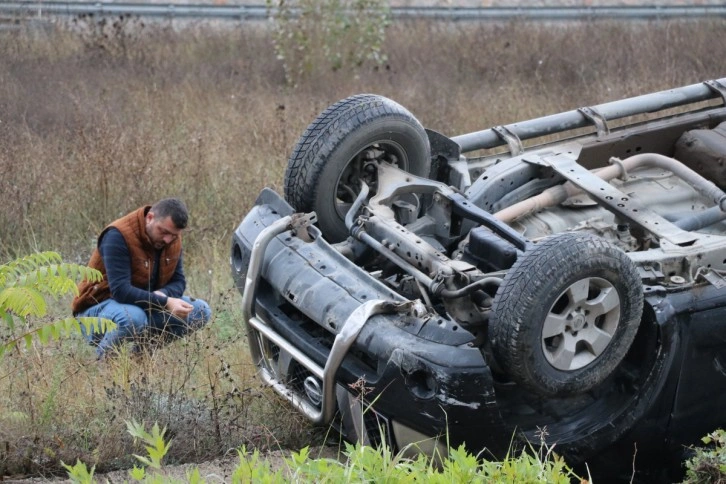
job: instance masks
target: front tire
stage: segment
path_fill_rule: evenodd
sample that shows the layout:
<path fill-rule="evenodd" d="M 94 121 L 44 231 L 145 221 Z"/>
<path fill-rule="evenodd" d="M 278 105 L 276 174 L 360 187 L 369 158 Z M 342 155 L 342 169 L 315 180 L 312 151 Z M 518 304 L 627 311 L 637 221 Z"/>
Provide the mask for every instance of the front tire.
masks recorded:
<path fill-rule="evenodd" d="M 622 360 L 634 339 L 642 316 L 643 296 L 641 281 L 636 267 L 623 251 L 599 237 L 584 233 L 563 233 L 545 238 L 523 254 L 508 272 L 494 299 L 489 329 L 494 356 L 509 376 L 518 383 L 544 396 L 566 396 L 588 391 L 606 379 Z"/>
<path fill-rule="evenodd" d="M 349 235 L 344 222 L 346 214 L 360 191 L 360 180 L 365 181 L 370 186 L 372 196 L 376 190 L 377 176 L 376 163 L 386 162 L 417 176 L 428 177 L 431 165 L 429 140 L 423 127 L 411 113 L 394 101 L 378 95 L 362 94 L 349 97 L 330 106 L 312 122 L 297 143 L 289 159 L 284 180 L 285 199 L 298 211 L 305 212 L 316 211 L 318 219 L 318 224 L 325 238 L 332 242 L 341 241 Z"/>

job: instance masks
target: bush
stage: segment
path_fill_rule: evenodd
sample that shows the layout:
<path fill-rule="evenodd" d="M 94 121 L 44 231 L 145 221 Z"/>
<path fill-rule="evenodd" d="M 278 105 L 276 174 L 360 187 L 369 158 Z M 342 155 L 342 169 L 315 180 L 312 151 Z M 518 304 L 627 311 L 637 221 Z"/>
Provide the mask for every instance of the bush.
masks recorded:
<path fill-rule="evenodd" d="M 274 42 L 277 58 L 284 66 L 287 81 L 292 87 L 307 79 L 315 72 L 329 70 L 334 72 L 343 69 L 347 69 L 352 72 L 369 62 L 376 66 L 384 64 L 386 59 L 383 49 L 385 38 L 385 31 L 390 22 L 390 13 L 383 0 L 267 0 L 267 5 L 274 23 Z"/>
<path fill-rule="evenodd" d="M 686 462 L 686 477 L 683 482 L 689 484 L 722 483 L 726 482 L 726 432 L 722 428 L 717 430 L 700 439 L 707 447 L 692 448 L 694 454 Z"/>
<path fill-rule="evenodd" d="M 17 347 L 20 342 L 24 341 L 27 349 L 31 348 L 35 335 L 41 344 L 45 344 L 51 339 L 59 339 L 62 335 L 81 334 L 81 324 L 85 325 L 86 332 L 92 330 L 105 331 L 113 328 L 113 322 L 96 318 L 79 318 L 69 317 L 53 322 L 46 323 L 36 327 L 29 326 L 29 317 L 40 318 L 46 316 L 47 310 L 46 296 L 51 296 L 57 300 L 61 295 L 78 293 L 77 284 L 80 280 L 100 281 L 102 276 L 97 270 L 75 264 L 64 263 L 60 255 L 54 252 L 43 252 L 34 254 L 0 265 L 0 319 L 4 321 L 9 331 L 0 341 L 0 360 L 10 350 Z M 17 320 L 26 324 L 19 335 L 15 333 Z"/>

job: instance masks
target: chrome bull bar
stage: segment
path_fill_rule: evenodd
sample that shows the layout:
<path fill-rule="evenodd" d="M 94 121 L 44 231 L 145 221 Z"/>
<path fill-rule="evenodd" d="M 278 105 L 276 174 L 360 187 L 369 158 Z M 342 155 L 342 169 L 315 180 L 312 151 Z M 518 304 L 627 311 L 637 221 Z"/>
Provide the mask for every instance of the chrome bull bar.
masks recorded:
<path fill-rule="evenodd" d="M 242 299 L 242 313 L 247 326 L 250 351 L 263 381 L 291 403 L 315 424 L 324 425 L 331 422 L 336 410 L 335 376 L 351 346 L 368 320 L 376 314 L 395 312 L 409 312 L 415 305 L 414 301 L 396 302 L 381 300 L 367 301 L 352 312 L 335 338 L 328 358 L 323 368 L 306 355 L 255 314 L 255 296 L 267 247 L 274 238 L 288 230 L 299 231 L 302 238 L 307 237 L 306 227 L 316 222 L 315 212 L 308 214 L 294 214 L 280 219 L 261 231 L 253 243 Z M 310 372 L 316 378 L 322 382 L 321 399 L 319 407 L 299 395 L 280 378 L 266 355 L 266 346 L 270 342 L 277 346 Z"/>

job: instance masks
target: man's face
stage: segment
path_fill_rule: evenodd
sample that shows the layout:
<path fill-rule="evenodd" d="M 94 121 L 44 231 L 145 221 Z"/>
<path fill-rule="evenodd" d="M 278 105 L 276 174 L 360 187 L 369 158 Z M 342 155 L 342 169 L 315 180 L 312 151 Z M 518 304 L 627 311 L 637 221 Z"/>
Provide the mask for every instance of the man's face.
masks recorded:
<path fill-rule="evenodd" d="M 146 232 L 155 249 L 162 249 L 169 244 L 178 238 L 182 231 L 183 230 L 176 227 L 171 217 L 157 218 L 153 212 L 149 212 L 146 216 Z"/>

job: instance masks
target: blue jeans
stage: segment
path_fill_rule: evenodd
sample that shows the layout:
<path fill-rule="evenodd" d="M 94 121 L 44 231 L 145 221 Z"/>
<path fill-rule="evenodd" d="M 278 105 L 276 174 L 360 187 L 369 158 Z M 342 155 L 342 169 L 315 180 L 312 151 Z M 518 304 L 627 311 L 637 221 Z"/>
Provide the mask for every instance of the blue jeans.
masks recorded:
<path fill-rule="evenodd" d="M 123 343 L 127 341 L 135 341 L 139 344 L 142 337 L 158 337 L 158 341 L 164 341 L 175 338 L 181 337 L 206 325 L 211 318 L 211 309 L 205 301 L 184 296 L 180 298 L 193 305 L 193 309 L 186 319 L 179 318 L 161 310 L 146 310 L 134 305 L 120 303 L 112 299 L 108 299 L 79 313 L 77 317 L 96 317 L 112 320 L 116 325 L 115 329 L 105 333 L 93 332 L 85 335 L 90 344 L 97 345 L 96 351 L 98 358 L 104 357 L 109 350 L 116 349 Z"/>

